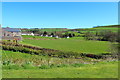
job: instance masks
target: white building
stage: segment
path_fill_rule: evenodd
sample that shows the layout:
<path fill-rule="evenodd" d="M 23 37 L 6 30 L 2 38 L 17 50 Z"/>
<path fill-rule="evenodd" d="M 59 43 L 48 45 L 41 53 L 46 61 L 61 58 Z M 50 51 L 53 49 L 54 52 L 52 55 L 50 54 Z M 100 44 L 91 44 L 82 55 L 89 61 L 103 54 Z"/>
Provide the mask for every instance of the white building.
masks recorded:
<path fill-rule="evenodd" d="M 69 36 L 66 38 L 71 38 Z"/>
<path fill-rule="evenodd" d="M 23 33 L 20 35 L 29 35 L 34 36 L 34 33 Z"/>

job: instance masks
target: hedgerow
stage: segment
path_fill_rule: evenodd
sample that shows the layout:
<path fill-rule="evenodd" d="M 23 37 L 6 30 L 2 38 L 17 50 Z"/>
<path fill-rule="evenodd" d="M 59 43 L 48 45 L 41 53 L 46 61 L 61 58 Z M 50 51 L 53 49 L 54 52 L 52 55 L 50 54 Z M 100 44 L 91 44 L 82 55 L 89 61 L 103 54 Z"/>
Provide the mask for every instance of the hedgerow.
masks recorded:
<path fill-rule="evenodd" d="M 9 42 L 4 41 L 3 43 L 2 41 L 3 46 L 2 44 L 2 49 L 5 50 L 13 51 L 16 52 L 20 52 L 25 53 L 38 55 L 47 56 L 55 57 L 62 58 L 77 58 L 77 59 L 81 57 L 88 57 L 98 59 L 103 57 L 100 55 L 88 54 L 80 52 L 79 53 L 75 52 L 72 52 L 68 51 L 70 52 L 56 50 L 52 49 L 42 48 L 32 46 L 15 43 Z"/>

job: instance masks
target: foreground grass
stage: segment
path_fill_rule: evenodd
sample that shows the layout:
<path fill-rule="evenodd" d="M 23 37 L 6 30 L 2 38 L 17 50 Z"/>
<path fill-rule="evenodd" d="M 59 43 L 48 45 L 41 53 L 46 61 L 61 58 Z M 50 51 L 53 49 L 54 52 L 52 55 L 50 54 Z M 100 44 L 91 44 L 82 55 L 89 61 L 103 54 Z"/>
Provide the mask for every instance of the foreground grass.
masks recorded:
<path fill-rule="evenodd" d="M 108 52 L 109 52 L 110 44 L 112 43 L 105 41 L 86 41 L 82 39 L 82 40 L 78 38 L 75 38 L 71 39 L 64 39 L 50 40 L 39 40 L 29 39 L 25 39 L 21 42 L 24 44 L 30 44 L 35 46 L 39 46 L 40 47 L 53 49 L 65 51 L 80 52 L 88 53 L 97 54 Z"/>
<path fill-rule="evenodd" d="M 100 62 L 102 63 L 92 64 L 86 64 L 85 66 L 77 67 L 70 67 L 72 66 L 59 68 L 43 69 L 29 69 L 13 70 L 3 70 L 3 78 L 117 78 L 118 76 L 118 62 Z"/>
<path fill-rule="evenodd" d="M 2 50 L 2 61 L 5 62 L 9 62 L 9 64 L 22 65 L 27 64 L 25 63 L 30 63 L 35 66 L 43 65 L 54 64 L 67 64 L 82 63 L 92 63 L 96 62 L 96 59 L 86 58 L 80 59 L 76 59 L 72 58 L 74 59 L 68 58 L 58 58 L 46 56 L 33 55 L 19 52 L 15 52 Z"/>
<path fill-rule="evenodd" d="M 14 65 L 18 65 L 25 64 L 25 62 L 29 62 L 32 61 L 36 67 L 32 68 L 30 67 L 32 66 L 27 66 L 27 68 L 23 68 L 19 67 L 18 70 L 16 66 L 13 66 L 11 69 L 7 68 L 7 69 L 3 67 L 3 69 L 2 74 L 3 78 L 117 78 L 118 74 L 118 63 L 117 61 L 107 62 L 102 62 L 104 61 L 100 62 L 91 64 L 81 64 L 83 61 L 80 59 L 64 59 L 56 58 L 52 58 L 45 56 L 32 55 L 18 52 L 6 51 L 3 50 L 2 53 L 3 51 L 3 61 L 10 60 L 11 60 L 12 63 L 10 64 L 11 66 Z M 38 65 L 42 64 L 41 63 L 49 66 L 48 64 L 48 60 L 53 64 L 57 65 L 60 64 L 69 64 L 66 66 L 56 67 L 54 66 L 50 68 L 43 68 L 43 69 L 36 66 Z M 81 65 L 75 65 L 71 64 L 74 62 L 79 62 L 77 63 Z"/>

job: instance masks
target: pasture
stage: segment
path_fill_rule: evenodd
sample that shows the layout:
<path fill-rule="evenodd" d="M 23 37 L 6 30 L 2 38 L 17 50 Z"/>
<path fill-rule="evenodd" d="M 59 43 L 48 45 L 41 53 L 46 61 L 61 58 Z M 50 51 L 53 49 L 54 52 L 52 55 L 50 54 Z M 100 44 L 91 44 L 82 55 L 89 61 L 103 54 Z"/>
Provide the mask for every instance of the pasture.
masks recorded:
<path fill-rule="evenodd" d="M 22 53 L 18 51 L 14 52 L 12 51 L 2 50 L 2 60 L 3 66 L 2 64 L 3 70 L 3 78 L 117 78 L 118 76 L 118 61 L 115 59 L 109 58 L 111 59 L 96 59 L 87 57 L 73 58 L 65 58 L 53 57 L 44 55 L 39 55 L 29 54 L 22 52 Z M 80 37 L 64 38 L 57 38 L 49 37 L 31 36 L 23 36 L 22 35 L 23 39 L 20 43 L 32 46 L 34 46 L 42 48 L 46 48 L 63 51 L 64 52 L 72 52 L 83 53 L 94 54 L 98 55 L 104 53 L 110 53 L 111 50 L 110 49 L 112 44 L 115 44 L 108 41 L 101 41 L 89 40 L 85 40 L 84 37 Z M 69 31 L 67 32 L 73 33 L 76 35 L 84 35 L 84 33 L 84 32 L 90 31 L 92 32 L 99 31 L 107 30 L 111 30 L 115 32 L 119 29 L 111 27 L 96 27 L 98 28 L 93 28 L 85 30 L 85 31 L 80 30 L 80 32 L 83 32 L 83 33 L 80 33 Z M 43 29 L 43 31 L 51 32 L 58 31 L 67 31 L 67 29 L 57 29 Z"/>
<path fill-rule="evenodd" d="M 68 39 L 57 39 L 51 40 L 53 39 L 46 40 L 48 39 L 44 40 L 40 40 L 30 39 L 25 39 L 20 43 L 27 44 L 28 44 L 41 47 L 46 48 L 54 49 L 59 50 L 65 51 L 80 52 L 86 53 L 97 54 L 105 53 L 109 52 L 111 43 L 106 41 L 87 41 L 82 39 L 84 38 L 72 38 Z"/>
<path fill-rule="evenodd" d="M 85 33 L 89 31 L 90 32 L 94 32 L 92 33 L 98 32 L 107 31 L 118 32 L 118 31 L 120 28 L 116 27 L 94 27 L 96 28 L 92 28 L 80 29 L 76 29 L 79 31 L 83 33 Z"/>
<path fill-rule="evenodd" d="M 97 31 L 110 30 L 108 31 L 118 32 L 118 28 L 119 30 L 120 28 L 114 27 L 100 27 L 98 28 L 92 28 L 95 29 Z"/>
<path fill-rule="evenodd" d="M 49 28 L 47 29 L 41 29 L 40 31 L 44 32 L 45 31 L 50 32 L 54 32 L 63 31 L 67 31 L 69 29 L 57 28 Z"/>

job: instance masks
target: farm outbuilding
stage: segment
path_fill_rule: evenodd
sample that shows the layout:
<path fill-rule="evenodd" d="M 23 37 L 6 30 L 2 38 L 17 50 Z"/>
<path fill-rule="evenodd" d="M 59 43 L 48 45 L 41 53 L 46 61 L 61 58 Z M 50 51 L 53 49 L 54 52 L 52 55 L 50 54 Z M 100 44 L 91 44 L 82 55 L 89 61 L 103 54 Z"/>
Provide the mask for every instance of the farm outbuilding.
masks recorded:
<path fill-rule="evenodd" d="M 18 40 L 18 41 L 22 40 L 21 34 L 21 30 L 18 28 L 13 28 L 5 27 L 7 28 L 2 28 L 2 39 L 5 40 Z"/>

